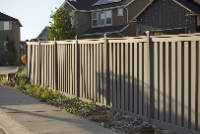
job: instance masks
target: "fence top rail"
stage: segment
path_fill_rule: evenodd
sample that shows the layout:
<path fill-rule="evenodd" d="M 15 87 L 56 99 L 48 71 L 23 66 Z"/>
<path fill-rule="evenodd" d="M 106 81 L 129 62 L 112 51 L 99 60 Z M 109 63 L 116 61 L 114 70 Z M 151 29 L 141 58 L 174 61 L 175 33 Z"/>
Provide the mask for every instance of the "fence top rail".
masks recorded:
<path fill-rule="evenodd" d="M 119 38 L 114 37 L 110 38 L 111 37 L 107 38 L 105 39 L 112 40 L 130 40 L 141 39 L 145 39 L 145 41 L 147 37 L 145 36 L 139 36 L 135 37 L 117 37 Z"/>
<path fill-rule="evenodd" d="M 196 41 L 200 41 L 200 35 L 199 37 L 197 36 L 193 36 L 189 37 L 181 37 L 167 38 L 152 38 L 152 41 L 155 42 L 189 42 Z"/>
<path fill-rule="evenodd" d="M 192 34 L 185 34 L 171 35 L 164 35 L 154 36 L 150 36 L 150 38 L 171 38 L 184 37 L 191 37 L 198 36 L 196 37 L 200 36 L 200 33 L 196 33 Z"/>
<path fill-rule="evenodd" d="M 92 39 L 88 40 L 90 39 L 86 40 L 85 39 L 83 40 L 77 40 L 78 42 L 78 44 L 99 44 L 104 43 L 105 40 L 101 38 L 102 39 Z"/>

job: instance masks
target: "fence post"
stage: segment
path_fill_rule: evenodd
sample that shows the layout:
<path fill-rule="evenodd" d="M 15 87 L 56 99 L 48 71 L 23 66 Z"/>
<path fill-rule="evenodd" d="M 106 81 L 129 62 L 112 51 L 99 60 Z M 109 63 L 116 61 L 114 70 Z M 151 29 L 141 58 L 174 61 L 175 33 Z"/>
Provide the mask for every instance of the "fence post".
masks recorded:
<path fill-rule="evenodd" d="M 75 38 L 75 95 L 78 100 L 79 96 L 79 92 L 80 88 L 79 89 L 80 81 L 79 79 L 80 79 L 79 75 L 80 77 L 79 72 L 79 46 L 77 38 L 77 35 Z"/>
<path fill-rule="evenodd" d="M 145 81 L 145 82 L 147 85 L 147 90 L 146 88 L 147 92 L 147 104 L 148 110 L 147 108 L 148 112 L 147 111 L 148 118 L 148 122 L 151 123 L 151 111 L 150 100 L 151 102 L 150 94 L 151 90 L 150 92 L 150 36 L 149 31 L 146 32 L 147 36 L 147 45 L 145 49 L 146 49 L 145 54 L 146 52 L 146 62 L 145 60 L 146 64 L 146 67 L 143 69 L 146 69 L 146 73 L 148 73 L 146 75 L 147 77 Z"/>
<path fill-rule="evenodd" d="M 54 64 L 55 62 L 54 67 L 54 82 L 55 90 L 58 90 L 58 61 L 57 48 L 57 43 L 55 37 L 54 40 L 54 62 L 55 60 Z"/>
<path fill-rule="evenodd" d="M 38 61 L 38 66 L 36 67 L 40 70 L 38 70 L 38 75 L 37 73 L 38 77 L 38 84 L 41 84 L 41 59 L 42 61 L 41 54 L 41 43 L 39 39 L 38 40 L 39 44 L 38 48 L 37 52 L 38 50 L 38 55 L 39 59 L 36 60 L 38 60 L 37 63 Z"/>
<path fill-rule="evenodd" d="M 146 66 L 147 71 L 146 69 L 147 74 L 146 77 L 147 75 L 146 81 L 148 85 L 147 91 L 147 95 L 148 101 L 147 99 L 148 105 L 148 122 L 151 123 L 151 118 L 154 116 L 152 116 L 154 112 L 154 108 L 153 103 L 154 98 L 153 91 L 154 87 L 153 82 L 154 84 L 153 80 L 154 70 L 153 72 L 154 66 L 153 68 L 154 63 L 153 60 L 154 62 L 153 52 L 154 48 L 153 50 L 153 45 L 151 44 L 152 42 L 150 36 L 150 32 L 148 31 L 146 32 L 147 36 L 147 44 L 146 53 L 145 51 L 147 58 L 146 56 L 147 60 L 147 68 Z"/>
<path fill-rule="evenodd" d="M 104 100 L 103 98 L 104 103 L 106 106 L 110 104 L 110 100 L 108 99 L 110 99 L 109 95 L 110 97 L 109 93 L 110 95 L 109 88 L 109 51 L 108 40 L 106 34 L 104 34 L 104 38 L 103 51 L 103 77 L 101 78 L 103 82 L 106 82 L 104 83 L 103 84 L 103 93 L 104 97 L 103 95 Z"/>

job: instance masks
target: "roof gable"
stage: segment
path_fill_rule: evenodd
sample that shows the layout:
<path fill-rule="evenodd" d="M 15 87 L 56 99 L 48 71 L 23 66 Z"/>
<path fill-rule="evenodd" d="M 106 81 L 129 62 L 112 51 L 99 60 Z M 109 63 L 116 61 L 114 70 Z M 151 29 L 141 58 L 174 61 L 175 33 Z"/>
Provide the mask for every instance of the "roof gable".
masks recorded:
<path fill-rule="evenodd" d="M 191 12 L 195 13 L 200 14 L 200 0 L 198 4 L 197 0 L 172 0 L 176 2 L 177 2 L 182 6 L 185 8 L 189 9 Z"/>
<path fill-rule="evenodd" d="M 18 19 L 12 17 L 1 12 L 0 13 L 0 21 L 17 21 L 17 23 L 18 23 L 21 28 L 22 26 Z"/>
<path fill-rule="evenodd" d="M 117 7 L 123 6 L 127 6 L 129 4 L 135 0 L 112 0 L 112 3 L 111 0 L 104 0 L 104 4 L 102 4 L 103 3 L 99 1 L 101 0 L 72 0 L 74 1 L 70 0 L 66 0 L 62 6 L 63 6 L 67 3 L 71 6 L 77 10 L 83 10 L 90 11 L 103 9 Z M 99 2 L 100 2 L 101 4 L 95 4 Z"/>
<path fill-rule="evenodd" d="M 200 14 L 200 4 L 199 6 L 197 2 L 194 1 L 196 0 L 172 0 L 173 1 L 177 4 L 178 4 L 189 11 L 190 12 L 191 12 L 195 13 Z M 131 20 L 134 20 L 138 18 L 148 7 L 152 5 L 153 7 L 153 3 L 159 0 L 152 0 L 148 3 L 150 4 L 147 4 L 135 17 Z M 169 1 L 170 1 L 170 0 L 166 0 Z"/>

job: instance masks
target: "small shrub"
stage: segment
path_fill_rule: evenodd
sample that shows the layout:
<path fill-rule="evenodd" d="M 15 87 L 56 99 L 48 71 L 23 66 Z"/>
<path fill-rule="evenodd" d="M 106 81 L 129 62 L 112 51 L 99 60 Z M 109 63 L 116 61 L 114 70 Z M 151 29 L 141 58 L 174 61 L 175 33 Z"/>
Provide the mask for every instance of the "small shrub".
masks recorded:
<path fill-rule="evenodd" d="M 110 118 L 104 115 L 100 115 L 99 117 L 99 121 L 102 122 L 106 123 L 110 122 Z"/>

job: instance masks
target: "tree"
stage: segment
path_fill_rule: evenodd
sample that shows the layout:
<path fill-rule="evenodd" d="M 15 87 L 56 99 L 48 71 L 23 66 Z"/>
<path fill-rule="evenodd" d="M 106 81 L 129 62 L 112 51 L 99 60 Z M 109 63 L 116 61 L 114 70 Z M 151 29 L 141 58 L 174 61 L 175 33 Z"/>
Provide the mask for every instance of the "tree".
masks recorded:
<path fill-rule="evenodd" d="M 77 34 L 77 30 L 76 29 L 71 23 L 71 18 L 75 17 L 74 16 L 74 14 L 72 13 L 69 14 L 67 9 L 64 7 L 58 9 L 56 8 L 55 7 L 56 11 L 57 12 L 53 12 L 52 10 L 52 14 L 50 16 L 52 19 L 52 23 L 50 20 L 49 24 L 50 22 L 50 27 L 48 28 L 49 36 L 48 40 L 54 40 L 54 38 L 58 39 L 59 40 L 70 39 L 74 39 Z"/>

